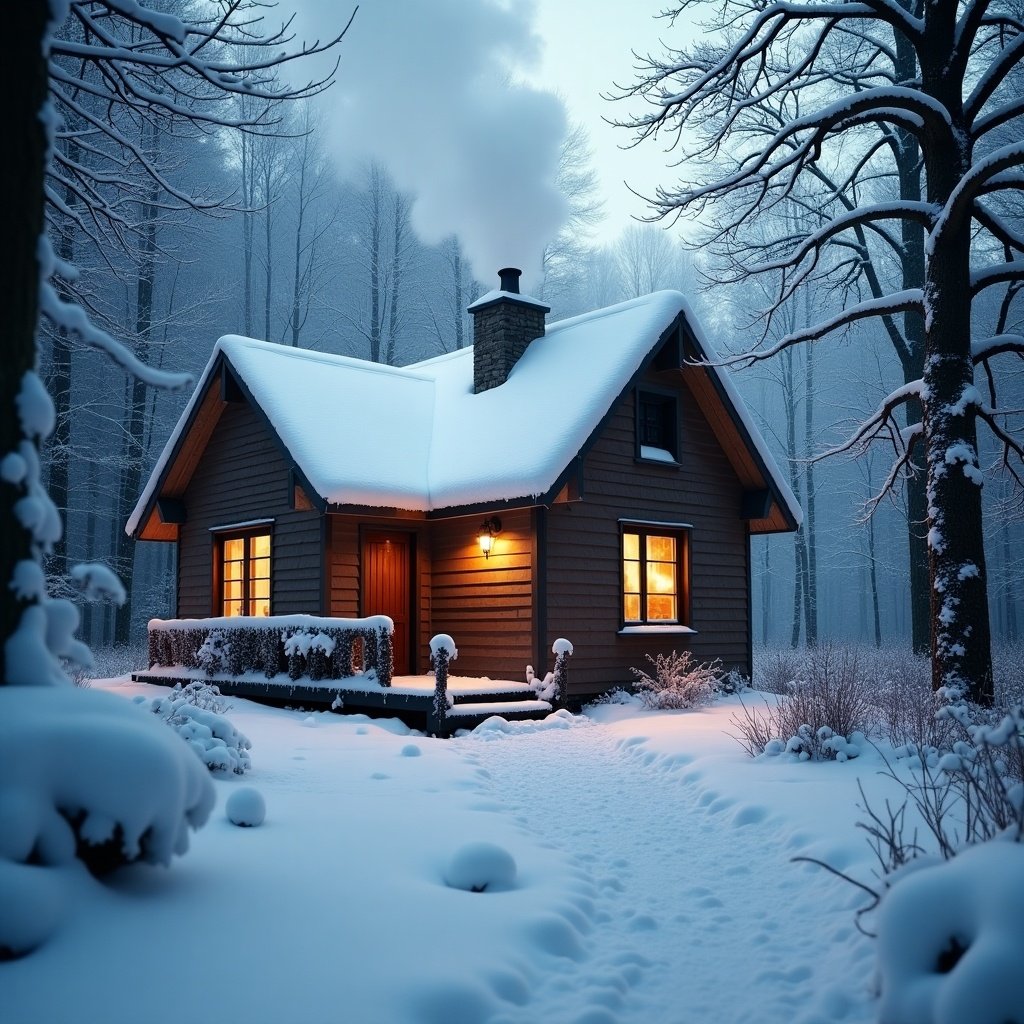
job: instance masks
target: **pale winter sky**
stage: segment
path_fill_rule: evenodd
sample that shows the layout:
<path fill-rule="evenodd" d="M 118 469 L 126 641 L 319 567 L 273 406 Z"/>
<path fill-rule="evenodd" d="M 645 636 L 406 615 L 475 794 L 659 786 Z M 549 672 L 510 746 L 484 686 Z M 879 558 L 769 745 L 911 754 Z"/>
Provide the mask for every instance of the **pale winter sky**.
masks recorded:
<path fill-rule="evenodd" d="M 328 147 L 344 172 L 357 177 L 370 159 L 384 163 L 400 188 L 414 193 L 413 226 L 428 244 L 457 232 L 478 278 L 487 282 L 501 265 L 522 266 L 527 287 L 545 241 L 554 234 L 564 215 L 564 204 L 552 186 L 560 146 L 569 122 L 583 122 L 589 134 L 607 211 L 599 239 L 612 241 L 646 205 L 628 191 L 625 180 L 642 193 L 671 178 L 669 160 L 654 143 L 629 151 L 630 132 L 609 126 L 601 118 L 626 115 L 627 104 L 604 101 L 601 94 L 633 79 L 632 51 L 660 51 L 659 37 L 670 29 L 657 15 L 660 0 L 365 0 L 340 50 L 341 67 L 324 104 Z M 340 25 L 352 10 L 340 0 L 293 0 L 300 9 L 296 27 L 299 38 L 323 38 Z"/>

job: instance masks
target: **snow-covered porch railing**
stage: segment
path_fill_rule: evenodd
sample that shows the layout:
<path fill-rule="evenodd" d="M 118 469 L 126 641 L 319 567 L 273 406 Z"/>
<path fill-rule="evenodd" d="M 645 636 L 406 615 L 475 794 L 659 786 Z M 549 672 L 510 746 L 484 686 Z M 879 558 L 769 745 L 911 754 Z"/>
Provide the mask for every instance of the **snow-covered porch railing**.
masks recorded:
<path fill-rule="evenodd" d="M 175 667 L 204 670 L 209 676 L 240 676 L 248 672 L 261 672 L 268 678 L 285 672 L 293 680 L 306 675 L 313 680 L 346 678 L 372 669 L 381 687 L 390 687 L 393 673 L 393 621 L 386 615 L 352 619 L 316 617 L 307 614 L 263 617 L 227 617 L 198 619 L 150 620 L 148 627 L 148 658 L 150 666 Z"/>
<path fill-rule="evenodd" d="M 515 705 L 506 702 L 502 705 L 486 702 L 457 705 L 448 692 L 449 664 L 459 656 L 453 637 L 447 634 L 437 634 L 430 640 L 430 652 L 435 681 L 434 690 L 427 716 L 427 733 L 437 736 L 449 736 L 454 724 L 449 719 L 457 720 L 466 717 L 479 717 L 492 714 L 534 715 L 540 706 L 548 710 L 565 707 L 568 683 L 568 658 L 573 654 L 573 646 L 567 639 L 558 638 L 551 649 L 555 656 L 555 669 L 540 680 L 533 677 L 532 666 L 528 668 L 528 686 L 534 699 L 528 699 Z"/>

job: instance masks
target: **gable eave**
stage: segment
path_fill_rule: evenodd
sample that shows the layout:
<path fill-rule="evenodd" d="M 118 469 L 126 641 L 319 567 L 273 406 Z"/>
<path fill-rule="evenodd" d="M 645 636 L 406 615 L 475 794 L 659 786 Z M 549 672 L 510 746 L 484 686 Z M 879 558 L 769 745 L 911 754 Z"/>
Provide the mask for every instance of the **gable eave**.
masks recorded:
<path fill-rule="evenodd" d="M 125 527 L 126 533 L 135 539 L 163 541 L 178 540 L 178 527 L 162 523 L 157 511 L 157 500 L 163 497 L 178 498 L 182 497 L 228 403 L 223 397 L 223 376 L 228 373 L 282 455 L 289 468 L 315 508 L 322 513 L 327 503 L 311 484 L 306 473 L 293 456 L 241 375 L 218 343 L 187 405 L 168 439 Z"/>

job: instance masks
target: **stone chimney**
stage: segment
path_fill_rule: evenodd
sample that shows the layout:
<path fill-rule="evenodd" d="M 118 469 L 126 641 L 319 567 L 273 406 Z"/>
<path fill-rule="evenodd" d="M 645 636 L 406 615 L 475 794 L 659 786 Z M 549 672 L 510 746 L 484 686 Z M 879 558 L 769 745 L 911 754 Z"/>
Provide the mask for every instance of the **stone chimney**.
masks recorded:
<path fill-rule="evenodd" d="M 531 341 L 545 334 L 545 317 L 550 308 L 532 297 L 520 294 L 519 287 L 520 269 L 506 268 L 499 271 L 500 289 L 486 293 L 467 308 L 474 318 L 474 393 L 479 393 L 504 384 L 512 369 Z"/>

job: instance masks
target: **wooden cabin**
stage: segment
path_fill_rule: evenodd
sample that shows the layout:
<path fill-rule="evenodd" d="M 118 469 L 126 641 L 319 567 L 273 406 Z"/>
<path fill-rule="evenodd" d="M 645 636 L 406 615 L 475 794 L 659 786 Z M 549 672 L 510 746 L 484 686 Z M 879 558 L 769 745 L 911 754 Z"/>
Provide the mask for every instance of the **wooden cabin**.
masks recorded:
<path fill-rule="evenodd" d="M 684 649 L 749 673 L 751 662 L 751 534 L 796 530 L 800 509 L 723 368 L 717 366 L 683 295 L 667 290 L 553 324 L 544 323 L 549 308 L 518 291 L 518 271 L 502 271 L 501 287 L 473 303 L 474 346 L 401 368 L 231 336 L 221 338 L 126 527 L 130 535 L 177 545 L 177 616 L 186 617 L 303 613 L 347 617 L 387 614 L 395 621 L 395 673 L 426 672 L 430 636 L 446 632 L 457 639 L 459 674 L 521 680 L 529 663 L 541 674 L 551 665 L 551 641 L 562 635 L 574 643 L 569 697 L 578 700 L 629 680 L 646 655 Z"/>

